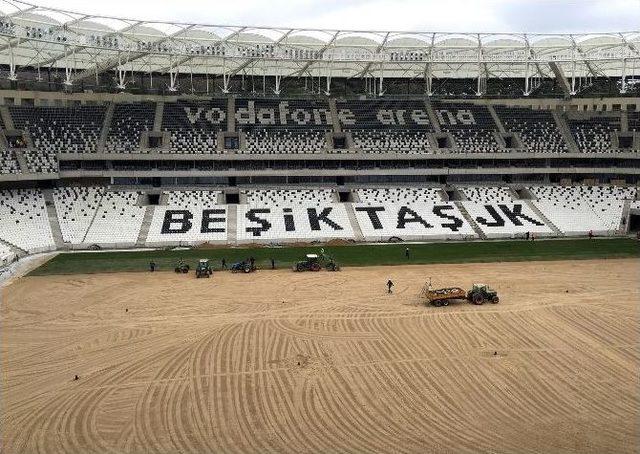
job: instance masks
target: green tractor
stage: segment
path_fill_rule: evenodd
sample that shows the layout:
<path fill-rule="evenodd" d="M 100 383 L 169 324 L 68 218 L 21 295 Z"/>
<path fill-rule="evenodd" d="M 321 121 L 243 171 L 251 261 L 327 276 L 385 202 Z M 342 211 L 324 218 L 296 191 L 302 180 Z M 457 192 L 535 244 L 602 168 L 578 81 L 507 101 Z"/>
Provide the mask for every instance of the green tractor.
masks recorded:
<path fill-rule="evenodd" d="M 200 259 L 196 268 L 196 278 L 199 278 L 204 277 L 208 278 L 212 275 L 213 271 L 211 267 L 208 259 Z"/>
<path fill-rule="evenodd" d="M 186 274 L 189 272 L 190 268 L 188 264 L 187 264 L 182 260 L 180 260 L 174 269 L 175 273 L 179 273 Z"/>
<path fill-rule="evenodd" d="M 340 268 L 333 258 L 325 254 L 323 249 L 320 254 L 307 254 L 304 260 L 298 262 L 293 266 L 293 270 L 298 272 L 307 271 L 319 271 L 323 268 L 329 271 L 339 271 Z"/>
<path fill-rule="evenodd" d="M 476 305 L 481 305 L 487 302 L 495 304 L 499 303 L 499 298 L 497 294 L 497 291 L 485 284 L 473 284 L 472 288 L 467 294 L 467 300 Z"/>

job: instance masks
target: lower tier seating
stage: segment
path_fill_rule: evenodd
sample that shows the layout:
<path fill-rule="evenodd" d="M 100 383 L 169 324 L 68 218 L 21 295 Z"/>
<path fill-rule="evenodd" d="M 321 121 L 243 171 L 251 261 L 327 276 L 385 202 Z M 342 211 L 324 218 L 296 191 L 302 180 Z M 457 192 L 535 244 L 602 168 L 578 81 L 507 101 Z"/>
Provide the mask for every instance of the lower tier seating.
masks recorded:
<path fill-rule="evenodd" d="M 84 243 L 91 244 L 110 244 L 135 245 L 143 222 L 145 207 L 139 206 L 138 201 L 141 192 L 131 191 L 120 191 L 116 192 L 106 191 L 103 196 L 93 222 L 87 232 Z"/>
<path fill-rule="evenodd" d="M 227 207 L 223 205 L 217 205 L 217 201 L 220 191 L 167 191 L 163 194 L 167 200 L 167 204 L 148 208 L 154 210 L 146 242 L 150 245 L 158 245 L 164 243 L 176 243 L 189 244 L 214 241 L 223 242 L 227 241 Z"/>
<path fill-rule="evenodd" d="M 592 230 L 596 234 L 610 234 L 619 230 L 624 206 L 624 200 L 635 198 L 636 192 L 635 188 L 605 186 L 535 186 L 528 189 L 535 195 L 537 200 L 533 202 L 557 228 L 567 235 L 583 235 Z"/>
<path fill-rule="evenodd" d="M 36 189 L 0 190 L 0 238 L 5 241 L 31 253 L 54 249 L 55 247 L 44 197 L 41 191 Z"/>

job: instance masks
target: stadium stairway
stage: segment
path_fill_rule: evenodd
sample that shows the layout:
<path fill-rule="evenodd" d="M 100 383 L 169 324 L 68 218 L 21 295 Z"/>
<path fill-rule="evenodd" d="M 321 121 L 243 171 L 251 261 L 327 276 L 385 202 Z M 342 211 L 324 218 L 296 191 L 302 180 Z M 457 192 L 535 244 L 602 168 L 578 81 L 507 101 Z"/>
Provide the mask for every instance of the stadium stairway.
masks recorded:
<path fill-rule="evenodd" d="M 114 113 L 115 107 L 115 103 L 110 102 L 106 108 L 104 120 L 102 128 L 96 149 L 97 152 L 104 152 L 106 140 L 109 133 L 110 127 Z"/>
<path fill-rule="evenodd" d="M 504 126 L 501 120 L 497 114 L 495 110 L 491 104 L 487 104 L 486 106 L 498 128 L 499 132 L 504 134 L 508 132 L 507 131 Z"/>
<path fill-rule="evenodd" d="M 148 234 L 156 207 L 151 205 L 146 207 L 145 213 L 143 219 L 141 227 L 136 243 L 136 247 L 145 247 Z"/>
<path fill-rule="evenodd" d="M 337 112 L 336 99 L 332 97 L 333 98 L 329 98 L 328 102 L 330 110 L 332 123 L 333 127 L 333 132 L 342 132 L 340 121 L 339 121 Z"/>
<path fill-rule="evenodd" d="M 65 243 L 62 234 L 57 212 L 55 206 L 52 190 L 44 190 L 42 191 L 48 216 L 52 234 L 56 248 L 56 249 L 60 249 L 64 248 Z"/>
<path fill-rule="evenodd" d="M 437 116 L 436 116 L 430 101 L 427 97 L 427 99 L 425 99 L 425 104 L 426 110 L 433 128 L 436 133 L 441 133 L 442 131 L 439 124 L 437 120 Z"/>
<path fill-rule="evenodd" d="M 30 173 L 27 161 L 22 150 L 15 150 L 14 153 L 20 169 L 20 172 L 24 174 L 29 173 Z"/>
<path fill-rule="evenodd" d="M 521 201 L 527 205 L 539 218 L 543 220 L 548 227 L 554 232 L 555 236 L 565 236 L 565 234 L 531 201 L 532 200 L 522 199 Z"/>
<path fill-rule="evenodd" d="M 154 119 L 153 130 L 155 132 L 161 132 L 164 109 L 164 101 L 160 101 L 156 103 L 155 115 Z"/>
<path fill-rule="evenodd" d="M 562 116 L 557 111 L 552 111 L 552 115 L 564 140 L 570 153 L 578 153 L 579 150 L 566 122 Z"/>
<path fill-rule="evenodd" d="M 12 250 L 14 254 L 20 258 L 24 257 L 28 255 L 28 252 L 12 243 L 2 239 L 0 239 L 0 244 L 4 245 Z"/>
<path fill-rule="evenodd" d="M 345 207 L 348 218 L 353 231 L 355 240 L 358 241 L 364 241 L 364 236 L 360 227 L 357 220 L 353 207 L 353 203 L 344 203 Z"/>
<path fill-rule="evenodd" d="M 482 239 L 489 239 L 485 234 L 480 228 L 469 214 L 462 203 L 458 201 L 453 202 L 465 219 L 470 225 L 476 234 Z"/>
<path fill-rule="evenodd" d="M 227 207 L 227 244 L 237 244 L 237 204 L 228 204 Z"/>
<path fill-rule="evenodd" d="M 622 234 L 627 234 L 628 230 L 630 218 L 631 200 L 624 200 L 623 208 L 622 213 L 621 219 L 618 231 Z"/>
<path fill-rule="evenodd" d="M 15 128 L 9 109 L 7 106 L 0 106 L 0 117 L 1 117 L 6 129 L 9 130 L 14 130 Z"/>

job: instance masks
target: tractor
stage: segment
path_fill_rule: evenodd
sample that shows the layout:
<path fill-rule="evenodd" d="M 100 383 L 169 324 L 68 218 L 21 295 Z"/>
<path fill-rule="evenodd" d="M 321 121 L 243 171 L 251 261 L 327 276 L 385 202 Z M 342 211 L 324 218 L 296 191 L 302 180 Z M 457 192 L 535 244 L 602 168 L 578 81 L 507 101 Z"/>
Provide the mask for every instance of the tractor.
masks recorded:
<path fill-rule="evenodd" d="M 190 268 L 188 264 L 187 264 L 182 260 L 180 260 L 174 269 L 175 273 L 181 273 L 186 274 L 189 272 Z"/>
<path fill-rule="evenodd" d="M 209 263 L 209 259 L 200 259 L 196 268 L 196 278 L 199 278 L 204 277 L 208 278 L 212 275 L 213 271 Z"/>
<path fill-rule="evenodd" d="M 449 305 L 451 301 L 460 300 L 466 300 L 473 304 L 480 305 L 489 302 L 496 304 L 500 301 L 496 291 L 485 284 L 473 284 L 472 289 L 466 292 L 461 287 L 452 287 L 436 289 L 432 288 L 431 279 L 423 288 L 420 296 L 424 299 L 425 303 L 433 305 L 437 307 Z"/>
<path fill-rule="evenodd" d="M 305 260 L 299 261 L 294 265 L 293 270 L 298 272 L 305 271 L 320 271 L 323 267 L 329 271 L 339 271 L 340 267 L 331 256 L 325 255 L 323 249 L 320 255 L 316 254 L 306 254 Z"/>
<path fill-rule="evenodd" d="M 254 264 L 253 267 L 249 261 L 240 261 L 242 262 L 233 263 L 230 268 L 230 272 L 234 273 L 240 272 L 249 273 L 257 270 Z"/>
<path fill-rule="evenodd" d="M 472 303 L 477 305 L 481 305 L 488 302 L 495 304 L 499 303 L 499 298 L 496 291 L 485 284 L 473 284 L 472 288 L 467 294 L 467 299 Z"/>

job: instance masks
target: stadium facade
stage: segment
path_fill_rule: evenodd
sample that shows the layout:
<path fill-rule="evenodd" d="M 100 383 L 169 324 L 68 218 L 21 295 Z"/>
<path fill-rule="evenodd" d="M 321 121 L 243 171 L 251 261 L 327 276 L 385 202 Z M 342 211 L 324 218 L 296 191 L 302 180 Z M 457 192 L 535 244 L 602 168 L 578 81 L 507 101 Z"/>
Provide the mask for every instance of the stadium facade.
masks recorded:
<path fill-rule="evenodd" d="M 32 252 L 58 249 L 158 246 L 177 244 L 324 241 L 335 239 L 362 241 L 482 239 L 528 236 L 623 235 L 637 229 L 639 207 L 636 188 L 640 171 L 640 32 L 559 35 L 316 30 L 169 23 L 97 16 L 44 8 L 20 2 L 0 2 L 0 61 L 3 71 L 0 85 L 0 253 L 5 263 Z"/>

